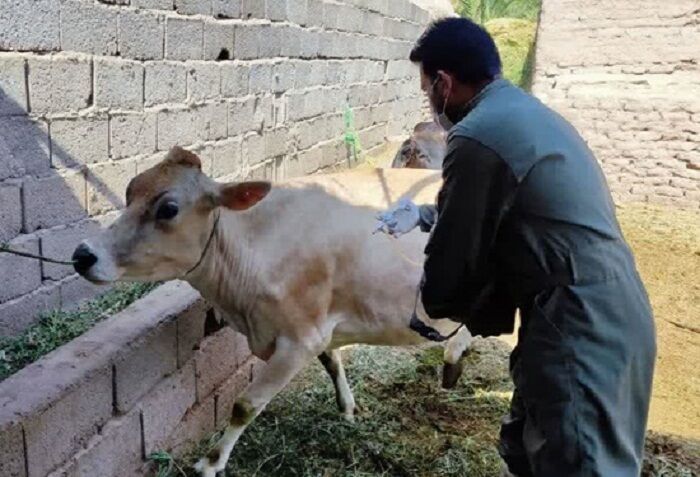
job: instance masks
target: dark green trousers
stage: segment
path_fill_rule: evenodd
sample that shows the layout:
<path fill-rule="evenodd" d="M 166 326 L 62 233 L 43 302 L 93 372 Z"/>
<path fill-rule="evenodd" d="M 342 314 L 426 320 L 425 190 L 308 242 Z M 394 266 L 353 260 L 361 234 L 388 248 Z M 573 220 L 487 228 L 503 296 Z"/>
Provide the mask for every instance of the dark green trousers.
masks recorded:
<path fill-rule="evenodd" d="M 643 450 L 656 350 L 654 324 L 646 293 L 634 270 L 606 280 L 551 288 L 537 294 L 521 311 L 523 320 L 518 344 L 511 357 L 511 373 L 516 389 L 512 400 L 510 414 L 503 419 L 499 451 L 511 472 L 523 477 L 638 477 L 642 467 Z"/>

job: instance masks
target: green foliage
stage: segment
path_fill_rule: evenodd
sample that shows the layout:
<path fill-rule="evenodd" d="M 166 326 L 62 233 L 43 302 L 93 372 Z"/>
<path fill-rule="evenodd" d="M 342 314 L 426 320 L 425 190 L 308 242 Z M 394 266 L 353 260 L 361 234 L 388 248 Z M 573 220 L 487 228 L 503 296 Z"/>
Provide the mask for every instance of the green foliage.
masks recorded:
<path fill-rule="evenodd" d="M 511 18 L 526 19 L 532 21 L 536 21 L 539 14 L 541 4 L 540 0 L 454 0 L 455 10 L 459 15 L 470 18 L 479 23 L 484 24 L 490 20 L 500 18 Z"/>
<path fill-rule="evenodd" d="M 524 89 L 528 90 L 531 84 L 533 65 L 535 40 L 537 24 L 528 20 L 503 18 L 491 20 L 486 23 L 485 27 L 493 37 L 497 45 L 501 57 L 504 77 Z"/>
<path fill-rule="evenodd" d="M 152 284 L 124 284 L 118 285 L 112 290 L 72 311 L 52 311 L 42 315 L 37 323 L 18 336 L 7 338 L 0 338 L 0 382 L 14 373 L 65 343 L 84 333 L 96 323 L 116 312 L 120 311 L 155 288 L 158 284 Z"/>
<path fill-rule="evenodd" d="M 353 162 L 356 161 L 362 152 L 362 148 L 358 134 L 355 126 L 354 113 L 351 107 L 348 104 L 345 108 L 343 115 L 345 131 L 344 136 L 344 140 L 349 150 L 348 152 L 351 157 Z"/>
<path fill-rule="evenodd" d="M 185 476 L 187 475 L 170 454 L 164 451 L 152 452 L 148 457 L 148 459 L 155 467 L 155 476 L 158 477 Z"/>
<path fill-rule="evenodd" d="M 535 41 L 538 17 L 541 6 L 541 0 L 453 0 L 455 11 L 461 16 L 470 18 L 485 27 L 495 40 L 502 60 L 504 77 L 524 89 L 529 89 L 532 75 Z"/>

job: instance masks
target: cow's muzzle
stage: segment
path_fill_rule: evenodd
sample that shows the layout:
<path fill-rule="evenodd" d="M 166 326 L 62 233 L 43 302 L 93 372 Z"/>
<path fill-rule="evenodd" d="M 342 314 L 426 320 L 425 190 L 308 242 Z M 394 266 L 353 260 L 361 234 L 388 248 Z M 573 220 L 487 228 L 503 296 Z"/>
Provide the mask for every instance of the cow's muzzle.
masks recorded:
<path fill-rule="evenodd" d="M 84 277 L 99 259 L 91 250 L 87 244 L 81 243 L 75 250 L 72 257 L 73 258 L 75 271 Z"/>

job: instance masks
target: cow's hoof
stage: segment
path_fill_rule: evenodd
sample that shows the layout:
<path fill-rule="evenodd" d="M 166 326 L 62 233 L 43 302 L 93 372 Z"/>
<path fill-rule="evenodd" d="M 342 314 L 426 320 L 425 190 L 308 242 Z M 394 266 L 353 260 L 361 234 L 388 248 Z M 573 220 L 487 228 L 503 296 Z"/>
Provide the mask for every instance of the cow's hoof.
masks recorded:
<path fill-rule="evenodd" d="M 341 414 L 344 420 L 349 423 L 355 423 L 357 419 L 358 415 L 360 415 L 362 410 L 358 404 L 354 403 L 350 407 L 344 410 L 341 410 Z"/>
<path fill-rule="evenodd" d="M 218 461 L 212 463 L 209 457 L 203 457 L 194 465 L 194 469 L 203 477 L 216 477 L 217 472 L 224 470 L 225 465 L 221 465 Z"/>
<path fill-rule="evenodd" d="M 443 367 L 442 380 L 442 388 L 447 389 L 453 389 L 456 385 L 463 371 L 464 365 L 464 360 L 460 359 L 457 363 L 453 364 L 449 363 L 444 363 Z"/>

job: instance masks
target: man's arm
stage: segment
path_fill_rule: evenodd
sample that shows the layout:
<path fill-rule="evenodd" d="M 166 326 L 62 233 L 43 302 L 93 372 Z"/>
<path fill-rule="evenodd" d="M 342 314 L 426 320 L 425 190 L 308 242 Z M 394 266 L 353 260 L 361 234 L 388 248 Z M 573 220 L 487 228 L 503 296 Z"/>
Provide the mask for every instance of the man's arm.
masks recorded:
<path fill-rule="evenodd" d="M 517 187 L 517 179 L 506 162 L 492 150 L 471 138 L 452 137 L 448 145 L 448 151 L 443 164 L 443 185 L 438 196 L 437 211 L 438 216 L 426 249 L 427 258 L 424 267 L 424 279 L 422 289 L 422 300 L 426 311 L 431 318 L 442 318 L 468 315 L 477 297 L 489 280 L 489 263 L 490 255 L 501 221 L 512 203 Z"/>

